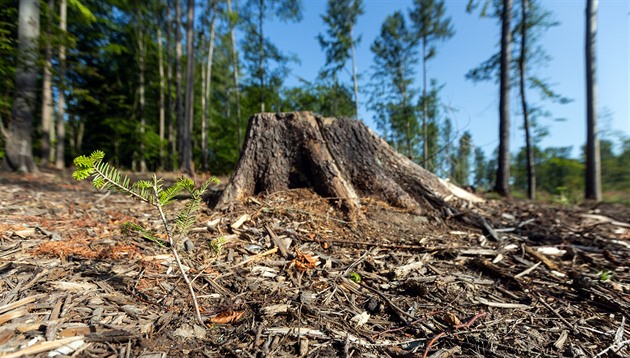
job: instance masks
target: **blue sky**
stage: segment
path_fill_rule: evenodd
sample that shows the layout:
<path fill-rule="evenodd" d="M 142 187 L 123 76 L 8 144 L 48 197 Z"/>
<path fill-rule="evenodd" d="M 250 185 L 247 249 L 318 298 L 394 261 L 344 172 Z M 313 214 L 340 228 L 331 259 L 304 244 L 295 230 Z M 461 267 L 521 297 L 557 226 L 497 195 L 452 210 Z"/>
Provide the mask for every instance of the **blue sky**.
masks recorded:
<path fill-rule="evenodd" d="M 457 110 L 449 114 L 458 133 L 468 130 L 472 133 L 474 143 L 489 153 L 498 145 L 498 85 L 490 82 L 475 84 L 464 77 L 468 70 L 478 65 L 497 51 L 500 29 L 496 19 L 480 19 L 477 14 L 466 14 L 465 9 L 468 0 L 446 0 L 447 13 L 450 17 L 456 33 L 454 37 L 439 45 L 437 56 L 428 63 L 428 75 L 445 85 L 441 92 L 441 101 Z M 535 74 L 551 83 L 558 93 L 573 100 L 570 104 L 560 105 L 547 104 L 545 108 L 552 112 L 553 117 L 567 119 L 561 122 L 543 118 L 540 122 L 548 126 L 551 134 L 542 142 L 542 146 L 573 146 L 575 157 L 579 154 L 578 150 L 585 140 L 584 22 L 585 0 L 546 0 L 541 2 L 561 25 L 552 28 L 542 36 L 542 44 L 552 59 L 546 68 L 536 69 Z M 601 124 L 601 130 L 630 135 L 629 105 L 630 101 L 629 59 L 630 35 L 630 0 L 601 0 L 599 4 L 597 54 L 600 115 L 606 113 Z M 301 63 L 291 65 L 293 71 L 285 83 L 289 86 L 299 85 L 299 78 L 313 81 L 326 60 L 316 39 L 317 34 L 325 31 L 321 16 L 325 11 L 326 0 L 304 0 L 304 20 L 298 24 L 269 21 L 265 28 L 266 35 L 283 51 L 298 55 Z M 357 65 L 364 85 L 369 79 L 369 68 L 372 64 L 373 56 L 369 49 L 376 36 L 385 17 L 397 10 L 407 10 L 411 5 L 411 0 L 364 0 L 365 14 L 359 18 L 355 33 L 363 35 L 357 50 Z M 511 145 L 513 153 L 523 145 L 522 117 L 517 110 L 520 105 L 515 91 L 511 97 L 512 115 Z M 360 95 L 361 116 L 373 129 L 372 114 L 365 109 L 367 95 Z M 416 87 L 420 89 L 422 71 L 418 68 Z"/>

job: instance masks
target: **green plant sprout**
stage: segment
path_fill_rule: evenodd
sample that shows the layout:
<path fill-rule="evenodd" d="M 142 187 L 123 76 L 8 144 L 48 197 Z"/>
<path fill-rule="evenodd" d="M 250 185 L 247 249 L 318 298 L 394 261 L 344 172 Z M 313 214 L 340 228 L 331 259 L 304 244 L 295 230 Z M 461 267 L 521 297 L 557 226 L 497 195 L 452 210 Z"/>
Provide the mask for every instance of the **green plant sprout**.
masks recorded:
<path fill-rule="evenodd" d="M 361 283 L 361 275 L 356 272 L 349 272 L 347 276 L 348 279 L 358 284 Z"/>
<path fill-rule="evenodd" d="M 614 273 L 611 271 L 607 269 L 604 269 L 599 272 L 598 271 L 599 280 L 603 282 L 606 282 L 610 280 L 614 277 Z"/>
<path fill-rule="evenodd" d="M 137 232 L 147 239 L 154 242 L 162 247 L 169 247 L 175 259 L 182 276 L 189 289 L 197 319 L 202 326 L 204 324 L 192 283 L 188 277 L 181 262 L 175 243 L 174 236 L 178 235 L 182 236 L 186 234 L 195 222 L 195 213 L 199 209 L 203 194 L 211 183 L 219 184 L 217 177 L 212 177 L 197 189 L 193 181 L 188 178 L 180 177 L 176 183 L 170 187 L 164 188 L 163 181 L 154 174 L 151 180 L 139 180 L 131 185 L 129 177 L 123 175 L 115 168 L 103 161 L 105 156 L 104 152 L 97 150 L 89 156 L 79 156 L 74 159 L 76 170 L 72 173 L 73 178 L 80 181 L 92 177 L 93 186 L 97 189 L 102 190 L 113 189 L 131 196 L 156 208 L 159 214 L 167 235 L 167 243 L 160 239 L 155 235 L 138 224 L 126 223 L 122 229 L 127 232 Z M 178 214 L 175 220 L 174 229 L 165 216 L 163 208 L 174 200 L 181 191 L 186 191 L 192 197 Z"/>
<path fill-rule="evenodd" d="M 220 236 L 220 237 L 215 238 L 210 241 L 210 247 L 213 253 L 218 256 L 222 253 L 224 245 L 227 241 L 224 236 Z"/>

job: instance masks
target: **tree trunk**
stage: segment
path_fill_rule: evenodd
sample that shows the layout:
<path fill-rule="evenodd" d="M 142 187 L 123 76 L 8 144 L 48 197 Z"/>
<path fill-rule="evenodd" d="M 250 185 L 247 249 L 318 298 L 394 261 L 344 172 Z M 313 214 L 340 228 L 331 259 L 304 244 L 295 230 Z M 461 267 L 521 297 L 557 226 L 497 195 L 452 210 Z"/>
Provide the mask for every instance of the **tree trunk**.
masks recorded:
<path fill-rule="evenodd" d="M 140 137 L 140 153 L 138 153 L 139 166 L 139 170 L 142 174 L 147 171 L 145 155 L 145 127 L 146 123 L 145 116 L 145 81 L 146 59 L 146 46 L 144 37 L 144 33 L 142 21 L 142 16 L 138 8 L 137 18 L 138 24 L 138 48 L 139 52 L 138 54 L 139 76 L 139 97 Z"/>
<path fill-rule="evenodd" d="M 512 0 L 503 0 L 502 19 L 501 50 L 500 78 L 499 139 L 498 164 L 495 191 L 502 196 L 510 196 L 510 186 L 509 182 L 510 176 L 510 148 L 509 143 L 510 121 L 509 95 L 510 87 L 510 63 L 511 59 L 510 50 L 512 39 L 511 32 Z"/>
<path fill-rule="evenodd" d="M 601 182 L 601 174 L 600 145 L 598 135 L 597 100 L 596 59 L 597 7 L 598 9 L 598 0 L 587 0 L 586 13 L 586 35 L 585 46 L 586 68 L 587 124 L 586 159 L 586 175 L 585 198 L 589 200 L 601 201 L 602 197 Z"/>
<path fill-rule="evenodd" d="M 181 5 L 180 0 L 175 0 L 175 75 L 176 97 L 176 112 L 177 134 L 177 141 L 178 163 L 183 162 L 183 147 L 182 149 L 183 142 L 182 137 L 185 129 L 184 120 L 184 115 L 182 89 L 182 68 L 181 64 L 182 58 L 182 47 L 181 40 L 182 42 L 181 29 Z"/>
<path fill-rule="evenodd" d="M 359 120 L 359 101 L 358 97 L 359 93 L 358 82 L 357 66 L 356 61 L 356 51 L 355 44 L 353 36 L 353 32 L 351 28 L 350 33 L 350 39 L 351 55 L 352 67 L 353 71 L 352 73 L 354 93 L 355 109 L 355 119 Z"/>
<path fill-rule="evenodd" d="M 264 16 L 264 0 L 259 0 L 259 66 L 258 73 L 259 71 L 260 91 L 260 98 L 261 112 L 265 113 L 265 105 L 264 98 L 265 100 L 264 91 L 264 70 L 264 57 L 265 53 L 264 48 L 263 22 Z"/>
<path fill-rule="evenodd" d="M 249 196 L 261 193 L 305 187 L 313 188 L 319 195 L 336 200 L 352 220 L 361 217 L 360 206 L 360 197 L 370 197 L 386 201 L 392 205 L 419 213 L 428 208 L 446 209 L 446 201 L 455 194 L 444 182 L 409 159 L 398 153 L 360 121 L 342 118 L 324 118 L 308 112 L 289 113 L 264 113 L 253 116 L 250 120 L 241 157 L 235 171 L 217 203 L 217 207 L 224 207 L 236 200 L 240 201 Z M 471 195 L 468 200 L 481 200 Z"/>
<path fill-rule="evenodd" d="M 54 123 L 53 116 L 52 85 L 52 62 L 51 64 L 53 50 L 50 37 L 46 37 L 46 46 L 42 80 L 42 111 L 41 115 L 42 127 L 41 158 L 41 165 L 46 167 L 51 159 L 51 151 L 50 146 L 53 138 L 51 135 L 51 129 Z M 47 15 L 48 21 L 48 35 L 52 34 L 53 22 L 54 0 L 49 0 L 48 3 Z"/>
<path fill-rule="evenodd" d="M 171 1 L 167 0 L 166 17 L 166 59 L 167 65 L 166 82 L 166 118 L 168 130 L 168 158 L 166 162 L 166 170 L 172 171 L 175 166 L 174 161 L 175 154 L 177 153 L 177 145 L 173 117 L 173 106 L 171 86 L 172 84 L 172 35 L 172 26 Z"/>
<path fill-rule="evenodd" d="M 165 161 L 164 152 L 165 130 L 165 100 L 164 87 L 165 89 L 164 80 L 164 68 L 163 57 L 162 34 L 158 24 L 157 32 L 158 54 L 158 64 L 159 86 L 159 140 L 160 138 L 159 147 L 159 169 L 163 171 Z"/>
<path fill-rule="evenodd" d="M 528 0 L 522 0 L 521 9 L 522 26 L 521 27 L 521 45 L 519 63 L 520 91 L 521 97 L 521 103 L 523 114 L 526 147 L 527 163 L 527 177 L 528 197 L 530 200 L 534 200 L 536 195 L 536 180 L 534 162 L 534 154 L 531 141 L 528 107 L 526 97 L 526 88 L 525 84 L 526 80 L 526 76 L 527 38 L 527 14 Z"/>
<path fill-rule="evenodd" d="M 237 137 L 237 148 L 240 148 L 242 140 L 241 110 L 240 95 L 239 80 L 239 76 L 238 55 L 235 42 L 235 36 L 234 25 L 232 17 L 232 13 L 231 0 L 228 0 L 228 11 L 230 14 L 230 32 L 232 52 L 232 59 L 233 73 L 236 113 Z"/>
<path fill-rule="evenodd" d="M 216 9 L 217 1 L 214 1 L 212 8 L 212 17 L 210 25 L 210 40 L 207 59 L 206 69 L 205 73 L 204 92 L 202 99 L 202 156 L 202 166 L 203 170 L 208 170 L 208 134 L 210 111 L 210 102 L 212 69 L 215 35 Z"/>
<path fill-rule="evenodd" d="M 422 163 L 423 167 L 427 168 L 429 155 L 428 150 L 428 136 L 427 113 L 428 109 L 427 86 L 427 73 L 426 75 L 427 67 L 426 65 L 427 61 L 427 56 L 426 52 L 427 42 L 427 35 L 425 34 L 422 39 L 422 49 L 423 81 L 423 114 L 422 118 L 423 136 L 423 159 Z"/>
<path fill-rule="evenodd" d="M 65 169 L 65 101 L 66 82 L 65 78 L 66 70 L 66 49 L 63 43 L 59 45 L 59 75 L 58 98 L 58 112 L 56 130 L 57 134 L 55 167 L 58 169 Z M 60 30 L 65 39 L 67 28 L 67 0 L 61 0 L 60 5 Z"/>
<path fill-rule="evenodd" d="M 35 108 L 37 79 L 37 66 L 36 62 L 38 50 L 39 26 L 40 9 L 38 0 L 20 0 L 18 19 L 18 58 L 16 72 L 15 96 L 11 116 L 8 122 L 8 131 L 5 144 L 4 166 L 10 169 L 25 172 L 39 172 L 33 158 L 31 133 Z"/>
<path fill-rule="evenodd" d="M 194 92 L 194 50 L 193 46 L 194 12 L 194 0 L 188 0 L 186 33 L 187 57 L 185 107 L 185 114 L 182 137 L 182 160 L 180 164 L 180 169 L 192 176 L 194 174 L 194 167 L 192 155 L 192 135 Z"/>

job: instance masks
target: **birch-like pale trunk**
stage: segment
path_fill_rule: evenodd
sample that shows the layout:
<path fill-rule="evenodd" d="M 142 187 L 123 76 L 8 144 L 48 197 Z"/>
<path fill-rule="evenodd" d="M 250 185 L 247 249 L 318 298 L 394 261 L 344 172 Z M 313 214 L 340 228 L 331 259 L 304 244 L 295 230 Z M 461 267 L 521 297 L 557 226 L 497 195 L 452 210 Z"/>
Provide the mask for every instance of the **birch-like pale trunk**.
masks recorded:
<path fill-rule="evenodd" d="M 166 163 L 166 170 L 172 171 L 176 165 L 175 156 L 177 152 L 177 142 L 173 117 L 173 102 L 171 86 L 172 86 L 172 61 L 173 57 L 172 50 L 173 52 L 172 33 L 172 24 L 171 1 L 167 0 L 166 15 L 166 60 L 167 64 L 166 81 L 166 119 L 168 130 L 168 159 Z"/>
<path fill-rule="evenodd" d="M 237 139 L 237 147 L 240 148 L 242 140 L 241 117 L 240 87 L 239 86 L 239 74 L 238 55 L 235 40 L 235 36 L 234 25 L 232 20 L 230 20 L 230 31 L 232 54 L 233 79 L 234 83 L 234 88 L 236 111 Z M 232 9 L 231 4 L 231 0 L 227 0 L 228 6 L 228 11 L 231 15 Z"/>
<path fill-rule="evenodd" d="M 264 65 L 264 58 L 265 54 L 264 45 L 263 22 L 264 16 L 264 0 L 259 0 L 259 29 L 259 67 L 258 69 L 260 92 L 259 94 L 260 98 L 261 114 L 265 112 L 265 101 L 264 90 L 265 86 Z"/>
<path fill-rule="evenodd" d="M 182 89 L 182 51 L 181 20 L 181 4 L 180 0 L 175 0 L 175 75 L 176 97 L 176 112 L 177 134 L 177 142 L 178 162 L 180 166 L 183 159 L 183 141 L 182 137 L 185 129 L 184 118 L 184 111 Z"/>
<path fill-rule="evenodd" d="M 66 83 L 65 79 L 66 69 L 66 49 L 63 40 L 59 47 L 59 77 L 58 100 L 58 112 L 56 130 L 57 134 L 55 156 L 56 156 L 55 165 L 56 169 L 65 169 L 65 163 L 65 99 Z M 67 0 L 60 0 L 60 30 L 65 40 L 65 35 L 67 31 Z"/>
<path fill-rule="evenodd" d="M 203 170 L 208 170 L 208 133 L 210 113 L 210 101 L 211 87 L 212 69 L 215 35 L 216 9 L 217 1 L 214 0 L 212 9 L 213 13 L 210 25 L 210 40 L 207 58 L 204 86 L 204 91 L 202 99 L 202 106 L 203 110 L 202 117 L 202 166 Z"/>
<path fill-rule="evenodd" d="M 164 164 L 165 160 L 164 153 L 165 127 L 165 98 L 164 87 L 165 89 L 164 80 L 164 61 L 162 41 L 162 33 L 160 28 L 158 25 L 157 32 L 158 54 L 158 63 L 159 85 L 159 147 L 159 166 L 160 170 L 164 170 Z"/>
<path fill-rule="evenodd" d="M 31 138 L 37 89 L 37 52 L 38 48 L 40 7 L 38 0 L 20 0 L 18 16 L 18 59 L 16 69 L 15 95 L 11 114 L 6 131 L 0 120 L 0 127 L 5 138 L 5 153 L 3 166 L 15 171 L 26 172 L 39 172 L 33 159 Z"/>
<path fill-rule="evenodd" d="M 601 169 L 600 146 L 598 132 L 597 101 L 598 97 L 596 71 L 597 67 L 596 60 L 596 45 L 598 0 L 586 0 L 586 23 L 585 46 L 586 74 L 586 101 L 587 129 L 586 152 L 586 159 L 585 198 L 589 200 L 601 201 L 602 197 L 601 178 Z"/>
<path fill-rule="evenodd" d="M 194 176 L 194 166 L 192 154 L 192 134 L 193 120 L 194 88 L 194 50 L 193 46 L 194 36 L 194 0 L 187 0 L 187 7 L 186 40 L 186 51 L 187 55 L 186 78 L 185 109 L 185 116 L 183 126 L 184 133 L 182 135 L 182 160 L 180 164 L 180 168 L 189 175 Z"/>
<path fill-rule="evenodd" d="M 138 25 L 138 40 L 137 38 L 138 45 L 139 85 L 138 91 L 139 93 L 139 106 L 140 128 L 139 127 L 140 135 L 140 151 L 137 155 L 139 162 L 139 171 L 144 174 L 147 170 L 145 155 L 145 127 L 146 123 L 145 114 L 145 82 L 146 60 L 146 45 L 144 39 L 144 32 L 142 22 L 142 16 L 139 12 L 137 17 Z"/>
<path fill-rule="evenodd" d="M 42 80 L 42 110 L 41 114 L 42 128 L 41 157 L 41 166 L 47 166 L 53 159 L 51 156 L 51 144 L 54 138 L 51 135 L 51 129 L 54 123 L 53 116 L 52 81 L 52 65 L 51 61 L 53 52 L 50 35 L 52 32 L 53 22 L 54 0 L 49 0 L 47 13 L 48 23 L 48 36 L 46 36 L 45 58 L 44 62 Z"/>
<path fill-rule="evenodd" d="M 351 28 L 350 35 L 351 58 L 352 64 L 352 72 L 354 92 L 355 110 L 355 119 L 359 120 L 359 101 L 358 97 L 359 93 L 358 80 L 357 68 L 356 59 L 356 53 L 355 44 L 353 38 L 353 31 Z"/>

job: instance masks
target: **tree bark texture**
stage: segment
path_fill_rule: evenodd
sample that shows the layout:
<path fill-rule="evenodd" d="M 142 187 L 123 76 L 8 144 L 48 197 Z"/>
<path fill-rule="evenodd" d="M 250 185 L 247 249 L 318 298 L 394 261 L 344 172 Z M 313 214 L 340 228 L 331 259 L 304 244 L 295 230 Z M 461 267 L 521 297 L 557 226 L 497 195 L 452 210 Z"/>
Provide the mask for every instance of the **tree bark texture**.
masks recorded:
<path fill-rule="evenodd" d="M 182 136 L 185 128 L 184 125 L 184 111 L 182 89 L 182 52 L 181 19 L 181 4 L 180 0 L 175 0 L 175 28 L 174 32 L 175 38 L 175 86 L 176 93 L 175 97 L 176 105 L 177 140 L 178 163 L 181 163 L 183 154 L 182 143 L 183 143 Z"/>
<path fill-rule="evenodd" d="M 188 0 L 186 31 L 186 47 L 187 55 L 186 78 L 185 107 L 185 114 L 183 128 L 183 132 L 181 137 L 182 141 L 182 160 L 180 164 L 180 169 L 189 174 L 194 176 L 194 166 L 192 154 L 192 134 L 194 106 L 194 49 L 193 47 L 194 35 L 193 31 L 194 27 L 194 0 Z"/>
<path fill-rule="evenodd" d="M 8 133 L 5 144 L 5 166 L 12 170 L 24 172 L 37 172 L 38 168 L 35 164 L 32 153 L 32 140 L 31 135 L 35 108 L 37 79 L 37 67 L 36 63 L 39 33 L 39 19 L 40 15 L 39 0 L 20 0 L 19 6 L 18 25 L 18 62 L 16 70 L 16 77 L 15 96 L 11 116 L 8 122 Z"/>
<path fill-rule="evenodd" d="M 58 99 L 58 112 L 56 129 L 57 135 L 56 149 L 55 152 L 56 156 L 55 167 L 58 169 L 65 169 L 65 116 L 66 112 L 65 108 L 66 74 L 66 49 L 63 43 L 59 45 L 59 76 Z M 65 35 L 67 28 L 67 0 L 61 0 L 60 5 L 60 32 Z"/>
<path fill-rule="evenodd" d="M 241 110 L 239 80 L 239 74 L 238 55 L 236 47 L 234 26 L 235 28 L 234 20 L 232 17 L 232 13 L 231 0 L 227 0 L 228 10 L 230 18 L 229 22 L 230 31 L 231 45 L 231 49 L 232 59 L 234 88 L 236 111 L 237 140 L 237 146 L 240 147 L 242 142 L 241 115 Z"/>
<path fill-rule="evenodd" d="M 161 28 L 159 24 L 157 30 L 158 58 L 159 91 L 159 136 L 160 140 L 159 147 L 159 169 L 164 169 L 165 158 L 164 154 L 165 126 L 165 97 L 164 90 L 165 86 L 164 82 L 164 68 L 162 38 Z"/>
<path fill-rule="evenodd" d="M 529 20 L 527 14 L 528 4 L 528 0 L 522 0 L 521 7 L 521 16 L 522 20 L 521 33 L 521 46 L 519 62 L 519 74 L 520 80 L 519 84 L 521 97 L 521 103 L 524 123 L 523 123 L 525 134 L 525 140 L 527 160 L 527 177 L 528 197 L 530 200 L 534 200 L 536 196 L 536 179 L 534 159 L 534 153 L 530 133 L 529 112 L 526 94 L 526 70 L 527 48 L 527 21 Z"/>
<path fill-rule="evenodd" d="M 166 125 L 168 129 L 168 150 L 165 170 L 171 171 L 176 166 L 174 163 L 175 154 L 177 153 L 177 142 L 175 134 L 175 127 L 173 119 L 173 100 L 171 87 L 172 83 L 172 61 L 173 57 L 172 30 L 172 24 L 171 1 L 167 0 L 166 17 L 166 60 L 167 64 L 166 81 Z"/>
<path fill-rule="evenodd" d="M 202 126 L 201 131 L 202 141 L 201 145 L 202 149 L 202 170 L 208 170 L 208 132 L 210 116 L 211 91 L 212 69 L 214 49 L 216 16 L 217 1 L 214 1 L 212 5 L 212 16 L 210 24 L 210 39 L 207 58 L 205 76 L 203 84 L 202 109 Z"/>
<path fill-rule="evenodd" d="M 510 51 L 512 39 L 511 32 L 512 0 L 503 0 L 502 21 L 500 78 L 499 139 L 498 164 L 495 191 L 502 196 L 510 196 L 510 187 L 509 183 L 510 175 L 510 148 L 509 143 L 510 121 L 509 95 L 510 87 L 510 66 L 511 58 Z"/>
<path fill-rule="evenodd" d="M 45 56 L 43 68 L 42 85 L 42 109 L 41 113 L 42 131 L 41 154 L 41 166 L 47 166 L 51 158 L 51 143 L 53 138 L 51 135 L 51 129 L 54 123 L 53 116 L 52 85 L 52 63 L 51 63 L 53 52 L 51 38 L 45 38 Z M 54 0 L 49 0 L 48 3 L 47 13 L 48 23 L 48 33 L 52 33 L 53 27 L 53 22 Z"/>
<path fill-rule="evenodd" d="M 591 200 L 599 201 L 602 199 L 601 184 L 601 172 L 600 145 L 598 135 L 597 101 L 596 58 L 597 11 L 598 5 L 598 0 L 587 0 L 586 13 L 586 28 L 585 51 L 586 63 L 587 129 L 586 154 L 586 175 L 585 198 Z"/>
<path fill-rule="evenodd" d="M 265 96 L 264 92 L 265 88 L 265 75 L 264 60 L 265 52 L 264 45 L 263 24 L 265 5 L 264 0 L 260 0 L 259 3 L 259 53 L 259 69 L 260 93 L 260 98 L 261 112 L 265 112 Z"/>
<path fill-rule="evenodd" d="M 265 113 L 254 115 L 250 120 L 241 156 L 235 171 L 217 203 L 217 207 L 224 207 L 235 201 L 241 201 L 249 196 L 261 193 L 306 187 L 311 188 L 321 196 L 336 200 L 352 219 L 360 217 L 360 197 L 371 197 L 385 201 L 394 206 L 404 208 L 420 214 L 424 208 L 446 208 L 446 200 L 454 194 L 440 179 L 404 156 L 398 153 L 360 121 L 344 118 L 324 118 L 305 111 L 289 113 Z"/>
<path fill-rule="evenodd" d="M 139 80 L 139 110 L 140 124 L 139 128 L 140 134 L 140 141 L 139 145 L 140 151 L 137 155 L 139 162 L 139 170 L 142 174 L 147 171 L 145 156 L 145 127 L 146 123 L 145 116 L 145 81 L 146 59 L 146 46 L 142 21 L 142 15 L 138 9 L 137 17 L 138 25 L 138 52 Z"/>

